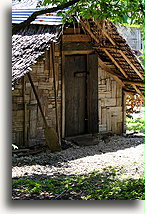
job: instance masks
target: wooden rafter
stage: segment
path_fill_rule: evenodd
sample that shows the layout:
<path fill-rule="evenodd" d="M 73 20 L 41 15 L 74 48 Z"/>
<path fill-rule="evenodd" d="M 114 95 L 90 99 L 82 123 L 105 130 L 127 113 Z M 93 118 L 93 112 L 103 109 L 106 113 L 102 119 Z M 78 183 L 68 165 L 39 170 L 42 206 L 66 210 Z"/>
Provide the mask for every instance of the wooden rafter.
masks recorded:
<path fill-rule="evenodd" d="M 112 56 L 105 48 L 106 47 L 102 47 L 105 52 L 112 61 L 118 68 L 125 77 L 128 78 L 127 74 L 126 74 L 119 64 L 117 62 Z M 85 29 L 90 35 L 97 43 L 100 43 L 98 39 L 96 37 L 92 32 L 80 18 L 80 22 Z"/>
<path fill-rule="evenodd" d="M 112 44 L 113 45 L 115 46 L 115 50 L 121 54 L 121 55 L 128 63 L 138 75 L 142 80 L 144 79 L 143 75 L 139 72 L 137 68 L 133 65 L 129 58 L 124 54 L 122 50 L 120 50 L 116 43 L 114 41 L 109 35 L 106 31 L 103 30 L 102 32 L 109 40 Z M 102 45 L 98 47 L 93 47 L 95 48 L 99 48 L 103 49 L 106 54 L 111 60 L 118 68 L 125 77 L 128 78 L 128 76 L 123 69 L 114 58 L 107 49 L 109 48 L 106 48 Z M 98 43 L 100 43 L 100 42 L 96 37 L 88 26 L 80 19 L 80 22 L 81 24 L 84 28 L 89 34 L 91 37 L 92 38 Z M 142 92 L 138 89 L 136 85 L 138 85 L 137 81 L 136 83 L 132 82 L 126 82 L 126 84 L 128 84 L 132 85 L 132 86 L 136 91 L 138 93 L 142 96 L 143 96 Z M 122 82 L 121 84 L 123 83 L 124 86 L 125 82 L 123 82 L 117 77 L 119 79 L 115 79 L 120 81 Z M 100 62 L 100 59 L 99 60 Z"/>
<path fill-rule="evenodd" d="M 103 61 L 99 58 L 98 57 L 98 62 L 100 66 L 114 78 L 120 85 L 124 87 L 125 86 L 123 82 L 113 73 L 111 69 L 109 69 L 107 65 L 105 65 Z"/>
<path fill-rule="evenodd" d="M 128 63 L 138 75 L 143 81 L 144 79 L 144 77 L 143 76 L 133 64 L 128 57 L 124 54 L 122 50 L 120 50 L 118 46 L 106 31 L 102 30 L 102 32 L 108 39 L 116 48 L 116 49 Z M 96 25 L 96 22 L 95 23 Z"/>
<path fill-rule="evenodd" d="M 125 88 L 123 88 L 123 92 L 125 92 L 127 94 L 135 95 L 137 93 L 131 90 L 129 90 Z"/>
<path fill-rule="evenodd" d="M 81 19 L 79 20 L 81 24 L 90 35 L 98 44 L 99 42 L 99 41 L 96 37 L 88 27 Z"/>
<path fill-rule="evenodd" d="M 125 80 L 123 80 L 123 83 L 126 84 L 136 85 L 139 86 L 144 87 L 144 83 L 139 81 Z"/>
<path fill-rule="evenodd" d="M 104 47 L 104 51 L 112 61 L 118 68 L 125 77 L 128 78 L 128 76 L 121 67 L 118 63 L 108 51 L 108 49 L 107 51 Z"/>
<path fill-rule="evenodd" d="M 141 89 L 137 89 L 139 88 L 135 85 L 132 85 L 134 89 L 135 89 L 138 94 L 140 94 L 144 99 L 144 97 L 141 91 L 139 90 Z"/>
<path fill-rule="evenodd" d="M 122 52 L 124 51 L 119 50 L 118 51 L 128 63 L 138 75 L 143 81 L 144 79 L 143 75 L 138 71 L 138 70 L 132 63 L 128 57 Z"/>

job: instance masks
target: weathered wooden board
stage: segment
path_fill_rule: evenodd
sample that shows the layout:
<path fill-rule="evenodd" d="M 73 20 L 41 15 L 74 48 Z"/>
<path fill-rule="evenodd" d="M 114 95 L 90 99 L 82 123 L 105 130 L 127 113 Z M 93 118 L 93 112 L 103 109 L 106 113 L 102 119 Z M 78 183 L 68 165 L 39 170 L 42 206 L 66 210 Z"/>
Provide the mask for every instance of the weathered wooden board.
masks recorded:
<path fill-rule="evenodd" d="M 91 40 L 90 36 L 89 36 L 85 34 L 73 34 L 75 35 L 71 34 L 73 35 L 63 35 L 62 38 L 62 42 L 90 42 Z"/>
<path fill-rule="evenodd" d="M 67 28 L 64 30 L 64 34 L 80 34 L 80 28 L 78 28 L 74 27 L 76 28 Z"/>
<path fill-rule="evenodd" d="M 81 134 L 85 133 L 86 129 L 85 125 L 86 109 L 86 77 L 82 78 L 78 78 L 74 76 L 75 72 L 86 72 L 87 70 L 86 63 L 86 56 L 84 55 L 77 55 L 71 56 L 71 55 L 65 57 L 65 136 L 72 136 Z"/>
<path fill-rule="evenodd" d="M 62 50 L 65 51 L 72 51 L 79 50 L 77 51 L 86 50 L 91 50 L 92 48 L 92 47 L 91 43 L 82 42 L 78 42 L 70 43 L 66 42 L 68 43 L 63 43 L 62 46 Z"/>
<path fill-rule="evenodd" d="M 91 133 L 97 133 L 99 130 L 99 125 L 98 127 L 99 122 L 98 113 L 98 58 L 97 54 L 90 54 L 91 55 L 88 55 L 87 63 L 88 61 L 87 68 L 89 69 L 87 69 L 89 73 L 88 78 L 88 83 L 87 87 L 88 87 L 87 93 L 88 103 L 88 132 Z"/>

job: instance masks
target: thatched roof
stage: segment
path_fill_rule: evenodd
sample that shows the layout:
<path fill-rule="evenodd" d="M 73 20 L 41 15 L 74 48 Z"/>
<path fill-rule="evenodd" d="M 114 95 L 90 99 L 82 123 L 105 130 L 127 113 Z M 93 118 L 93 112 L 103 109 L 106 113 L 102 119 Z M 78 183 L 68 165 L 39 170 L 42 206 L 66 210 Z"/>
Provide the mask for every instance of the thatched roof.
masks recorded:
<path fill-rule="evenodd" d="M 124 89 L 124 90 L 141 94 L 143 94 L 144 86 L 143 88 L 144 72 L 143 66 L 131 48 L 127 43 L 126 41 L 118 31 L 117 27 L 112 22 L 108 21 L 96 21 L 90 20 L 88 21 L 84 20 L 80 20 L 83 27 L 87 34 L 91 35 L 90 36 L 93 40 L 94 48 L 98 54 L 99 58 L 99 62 L 101 66 L 113 75 L 115 75 L 116 79 L 121 83 Z"/>
<path fill-rule="evenodd" d="M 98 53 L 99 59 L 99 63 L 106 71 L 111 73 L 115 78 L 123 87 L 125 91 L 136 93 L 143 94 L 143 76 L 144 70 L 142 65 L 135 54 L 131 48 L 127 43 L 125 39 L 118 31 L 117 27 L 111 22 L 107 21 L 103 21 L 83 20 L 81 18 L 80 22 L 86 34 L 89 34 L 92 39 L 93 49 Z M 19 79 L 28 72 L 31 65 L 35 64 L 38 58 L 44 53 L 45 49 L 49 49 L 50 43 L 56 41 L 61 32 L 61 25 L 57 26 L 53 25 L 42 25 L 38 23 L 37 25 L 33 24 L 28 26 L 27 28 L 20 32 L 16 35 L 13 35 L 12 42 L 12 83 L 16 82 L 17 79 Z M 56 17 L 53 15 L 53 19 Z"/>
<path fill-rule="evenodd" d="M 59 27 L 54 26 L 50 27 L 51 26 L 37 25 L 29 25 L 29 26 L 17 34 L 12 36 L 12 84 L 14 84 L 14 83 L 28 72 L 29 72 L 31 66 L 36 63 L 39 57 L 43 54 L 46 49 L 49 49 L 51 42 L 55 42 L 58 38 L 62 27 L 58 26 Z"/>

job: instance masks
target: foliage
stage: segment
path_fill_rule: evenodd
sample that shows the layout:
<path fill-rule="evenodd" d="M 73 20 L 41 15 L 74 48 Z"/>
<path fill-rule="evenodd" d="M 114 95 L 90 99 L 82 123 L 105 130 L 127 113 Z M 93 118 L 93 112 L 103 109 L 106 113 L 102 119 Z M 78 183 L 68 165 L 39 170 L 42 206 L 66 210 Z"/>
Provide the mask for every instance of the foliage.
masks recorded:
<path fill-rule="evenodd" d="M 64 22 L 71 19 L 72 21 L 72 17 L 82 17 L 87 19 L 91 18 L 98 19 L 102 19 L 100 20 L 107 19 L 111 20 L 114 22 L 124 23 L 133 24 L 143 24 L 144 6 L 144 1 L 142 0 L 81 0 L 71 6 L 68 11 L 59 12 L 59 16 L 60 14 L 62 15 L 64 19 L 63 20 Z M 67 2 L 70 0 L 40 0 L 38 6 L 47 6 L 51 4 L 53 6 L 59 5 Z"/>
<path fill-rule="evenodd" d="M 136 120 L 132 118 L 134 117 L 131 118 L 127 117 L 126 122 L 126 123 L 128 130 L 138 131 L 138 132 L 144 129 L 144 121 L 142 120 Z"/>
<path fill-rule="evenodd" d="M 127 113 L 128 114 L 135 112 L 138 112 L 136 111 L 140 112 L 142 105 L 143 107 L 144 99 L 138 94 L 134 95 L 128 95 L 126 98 Z"/>
<path fill-rule="evenodd" d="M 119 179 L 121 172 L 111 167 L 107 168 L 109 169 L 104 169 L 103 172 L 95 171 L 91 173 L 86 174 L 82 175 L 67 175 L 53 176 L 46 179 L 36 180 L 38 179 L 33 178 L 33 180 L 27 179 L 13 179 L 13 190 L 17 190 L 17 194 L 22 198 L 25 199 L 54 200 L 140 200 L 144 199 L 143 192 L 144 192 L 143 185 L 143 179 Z"/>
<path fill-rule="evenodd" d="M 138 56 L 141 61 L 144 61 L 145 60 L 145 56 L 143 52 L 143 49 L 139 51 L 140 55 Z"/>
<path fill-rule="evenodd" d="M 127 129 L 130 130 L 140 132 L 144 129 L 144 120 L 142 119 L 135 119 L 135 118 L 132 113 L 139 113 L 141 109 L 141 108 L 143 105 L 144 100 L 143 99 L 141 96 L 136 94 L 137 95 L 128 95 L 126 99 L 126 103 L 127 109 L 126 113 L 127 113 L 126 117 L 126 121 Z"/>

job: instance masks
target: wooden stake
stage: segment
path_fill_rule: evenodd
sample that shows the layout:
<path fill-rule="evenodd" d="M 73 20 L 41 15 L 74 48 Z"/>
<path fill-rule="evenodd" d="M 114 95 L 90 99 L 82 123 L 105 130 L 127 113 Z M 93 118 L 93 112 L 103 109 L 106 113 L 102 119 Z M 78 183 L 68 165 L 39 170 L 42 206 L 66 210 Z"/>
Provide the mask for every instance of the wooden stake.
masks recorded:
<path fill-rule="evenodd" d="M 58 135 L 59 142 L 61 145 L 60 134 L 60 128 L 58 114 L 58 108 L 57 95 L 56 80 L 55 68 L 54 63 L 54 44 L 53 42 L 51 46 L 52 60 L 52 68 L 53 72 L 52 70 L 53 74 L 53 78 L 54 82 L 53 80 L 54 89 L 55 101 L 55 106 L 56 120 L 56 128 Z"/>
<path fill-rule="evenodd" d="M 24 111 L 24 120 L 23 135 L 23 140 L 24 142 L 23 143 L 25 147 L 27 144 L 27 104 L 25 98 L 25 92 L 26 88 L 25 81 L 25 75 L 23 78 L 23 97 Z"/>

